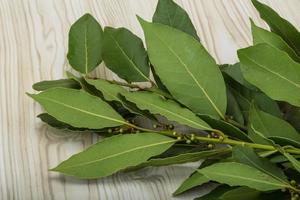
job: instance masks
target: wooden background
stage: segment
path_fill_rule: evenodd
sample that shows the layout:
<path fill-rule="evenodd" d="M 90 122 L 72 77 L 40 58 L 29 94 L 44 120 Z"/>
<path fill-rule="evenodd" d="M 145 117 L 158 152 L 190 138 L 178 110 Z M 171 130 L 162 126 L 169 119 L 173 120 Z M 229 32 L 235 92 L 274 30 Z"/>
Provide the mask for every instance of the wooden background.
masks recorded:
<path fill-rule="evenodd" d="M 35 116 L 41 112 L 41 108 L 24 94 L 27 92 L 32 92 L 31 85 L 39 80 L 63 78 L 65 70 L 70 69 L 66 59 L 68 30 L 71 24 L 84 13 L 90 12 L 99 20 L 102 25 L 119 26 L 125 26 L 141 37 L 142 31 L 135 17 L 136 14 L 150 20 L 156 5 L 156 0 L 0 0 L 0 200 L 18 199 L 33 200 L 55 199 L 59 200 L 114 199 L 134 200 L 171 199 L 171 194 L 176 188 L 200 163 L 194 163 L 186 165 L 147 169 L 133 173 L 125 174 L 118 174 L 101 180 L 83 181 L 67 178 L 47 170 L 71 155 L 81 150 L 97 140 L 96 136 L 88 135 L 73 134 L 55 130 L 41 123 Z M 233 63 L 237 61 L 236 50 L 251 44 L 249 16 L 261 27 L 266 27 L 265 23 L 261 20 L 249 0 L 177 0 L 188 12 L 204 45 L 219 63 Z M 300 29 L 300 0 L 263 0 Z M 111 78 L 115 77 L 101 65 L 96 75 Z M 173 199 L 189 199 L 206 191 L 199 191 Z"/>

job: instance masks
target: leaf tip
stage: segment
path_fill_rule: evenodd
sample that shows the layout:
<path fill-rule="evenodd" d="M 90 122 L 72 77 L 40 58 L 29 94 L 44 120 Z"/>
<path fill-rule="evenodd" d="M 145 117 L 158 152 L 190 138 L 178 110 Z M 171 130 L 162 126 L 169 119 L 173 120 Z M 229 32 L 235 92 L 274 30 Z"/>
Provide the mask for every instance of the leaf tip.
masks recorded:
<path fill-rule="evenodd" d="M 26 92 L 25 94 L 30 97 L 34 99 L 34 98 L 36 95 L 37 94 L 33 94 Z"/>
<path fill-rule="evenodd" d="M 59 164 L 58 166 L 48 169 L 48 171 L 57 172 L 61 172 L 60 168 L 59 170 Z"/>
<path fill-rule="evenodd" d="M 138 20 L 141 25 L 142 26 L 149 23 L 151 22 L 148 22 L 142 18 L 138 15 L 136 15 L 136 16 Z"/>

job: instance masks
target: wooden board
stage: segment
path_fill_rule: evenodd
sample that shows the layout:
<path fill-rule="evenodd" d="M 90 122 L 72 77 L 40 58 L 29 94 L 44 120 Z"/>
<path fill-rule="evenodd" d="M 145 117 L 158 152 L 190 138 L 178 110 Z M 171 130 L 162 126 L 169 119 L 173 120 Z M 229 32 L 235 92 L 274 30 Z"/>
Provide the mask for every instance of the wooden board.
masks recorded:
<path fill-rule="evenodd" d="M 59 175 L 47 170 L 71 155 L 85 148 L 98 139 L 94 136 L 68 133 L 55 130 L 43 124 L 35 116 L 41 112 L 41 107 L 25 95 L 25 92 L 32 92 L 31 85 L 35 82 L 42 80 L 63 78 L 65 70 L 69 70 L 70 68 L 66 59 L 68 30 L 71 24 L 84 13 L 90 12 L 104 25 L 118 27 L 123 25 L 142 37 L 142 31 L 136 19 L 136 14 L 150 20 L 156 5 L 156 0 L 139 1 L 135 0 L 6 0 L 0 0 L 0 200 L 20 199 L 31 200 L 44 200 L 55 199 L 59 200 L 110 199 L 138 200 L 143 199 L 171 199 L 171 194 L 176 188 L 200 163 L 195 163 L 184 165 L 159 168 L 151 168 L 128 174 L 118 174 L 101 180 L 81 181 Z M 261 27 L 266 27 L 265 23 L 261 20 L 249 0 L 178 0 L 177 2 L 185 8 L 190 15 L 203 44 L 216 59 L 220 63 L 233 63 L 237 61 L 236 50 L 251 44 L 249 16 Z M 278 11 L 281 15 L 300 28 L 300 0 L 265 0 L 263 1 Z M 110 78 L 118 78 L 102 66 L 95 72 L 99 76 Z M 173 199 L 190 199 L 206 191 L 203 190 Z"/>

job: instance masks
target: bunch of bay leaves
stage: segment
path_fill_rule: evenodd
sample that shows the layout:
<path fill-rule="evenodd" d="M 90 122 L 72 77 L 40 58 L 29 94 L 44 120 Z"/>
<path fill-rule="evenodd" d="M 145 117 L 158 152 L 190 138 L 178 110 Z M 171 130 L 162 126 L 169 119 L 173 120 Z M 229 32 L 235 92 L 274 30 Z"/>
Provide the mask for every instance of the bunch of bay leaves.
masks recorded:
<path fill-rule="evenodd" d="M 45 112 L 37 116 L 44 122 L 56 128 L 74 131 L 90 132 L 102 135 L 104 139 L 64 161 L 52 170 L 82 179 L 95 179 L 105 177 L 120 171 L 138 170 L 145 167 L 170 165 L 205 160 L 197 170 L 180 185 L 173 195 L 179 195 L 193 188 L 202 186 L 214 182 L 217 187 L 206 195 L 197 199 L 247 200 L 264 199 L 299 199 L 300 189 L 300 133 L 300 32 L 290 23 L 281 17 L 272 9 L 256 0 L 251 1 L 270 28 L 270 31 L 257 27 L 250 18 L 253 41 L 253 46 L 238 50 L 239 63 L 218 65 L 204 47 L 186 11 L 171 0 L 159 0 L 151 22 L 136 17 L 144 31 L 145 47 L 142 40 L 126 28 L 101 27 L 97 20 L 89 14 L 85 14 L 72 25 L 69 34 L 68 62 L 77 74 L 67 73 L 67 79 L 44 81 L 32 85 L 40 93 L 28 95 L 43 106 Z M 123 81 L 117 81 L 92 78 L 91 73 L 102 62 Z M 137 123 L 138 119 L 149 120 L 153 126 L 146 127 Z M 191 128 L 189 132 L 176 129 L 177 124 Z"/>

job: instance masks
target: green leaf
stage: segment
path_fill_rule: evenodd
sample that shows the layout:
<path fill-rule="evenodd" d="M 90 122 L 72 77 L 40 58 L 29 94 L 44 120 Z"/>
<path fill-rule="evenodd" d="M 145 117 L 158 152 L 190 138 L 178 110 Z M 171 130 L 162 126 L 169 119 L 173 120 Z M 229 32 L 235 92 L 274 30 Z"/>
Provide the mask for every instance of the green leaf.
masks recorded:
<path fill-rule="evenodd" d="M 107 67 L 117 74 L 120 78 L 124 79 L 128 82 L 150 81 L 149 76 L 150 67 L 148 63 L 147 53 L 144 47 L 141 39 L 128 30 L 124 28 L 117 28 L 105 27 L 104 31 L 103 52 L 102 56 L 105 63 Z"/>
<path fill-rule="evenodd" d="M 284 152 L 284 156 L 288 159 L 296 170 L 300 173 L 300 161 L 293 157 L 293 156 L 286 152 Z"/>
<path fill-rule="evenodd" d="M 264 138 L 268 138 L 281 145 L 295 145 L 299 147 L 300 147 L 300 136 L 297 132 L 290 124 L 285 121 L 281 119 L 259 110 L 253 105 L 252 105 L 250 110 L 249 117 L 249 122 L 250 120 L 248 131 L 249 129 L 249 135 L 253 140 L 255 142 L 260 143 L 264 143 L 268 144 L 270 143 L 266 141 L 264 142 Z"/>
<path fill-rule="evenodd" d="M 248 120 L 249 110 L 252 101 L 262 110 L 275 116 L 282 117 L 282 115 L 277 103 L 273 100 L 260 91 L 255 87 L 247 82 L 244 78 L 241 71 L 239 62 L 234 65 L 230 65 L 222 66 L 222 71 L 225 77 L 225 80 L 227 84 L 227 87 L 234 96 L 237 102 L 244 117 L 246 124 Z"/>
<path fill-rule="evenodd" d="M 110 101 L 120 101 L 120 99 L 118 97 L 119 93 L 127 92 L 123 87 L 109 82 L 105 80 L 99 79 L 87 79 L 87 78 L 85 79 L 88 84 L 92 85 L 103 94 L 105 100 Z"/>
<path fill-rule="evenodd" d="M 102 52 L 102 38 L 103 32 L 101 27 L 99 23 L 89 14 L 85 14 L 72 25 L 69 34 L 69 47 L 67 56 L 70 64 L 74 69 L 82 73 L 86 74 L 91 71 L 95 68 L 100 64 L 102 60 L 101 56 Z"/>
<path fill-rule="evenodd" d="M 253 90 L 257 90 L 257 88 L 256 88 L 246 81 L 243 76 L 241 71 L 240 64 L 241 63 L 237 63 L 233 65 L 224 65 L 220 66 L 221 69 L 223 73 L 224 75 L 224 73 L 232 79 L 241 85 L 249 89 Z M 231 79 L 230 81 L 225 81 L 231 83 Z M 225 77 L 226 79 L 226 76 Z"/>
<path fill-rule="evenodd" d="M 173 194 L 174 195 L 178 195 L 197 186 L 199 186 L 210 181 L 209 179 L 202 174 L 199 173 L 198 170 L 196 170 L 181 184 Z M 207 159 L 202 162 L 199 168 L 200 169 L 206 167 L 215 163 L 219 161 L 220 157 L 210 157 L 210 159 Z"/>
<path fill-rule="evenodd" d="M 228 116 L 232 116 L 232 119 L 239 123 L 240 124 L 244 124 L 244 119 L 243 114 L 237 101 L 232 93 L 228 88 L 227 90 L 227 110 L 226 112 Z"/>
<path fill-rule="evenodd" d="M 266 43 L 273 47 L 274 47 L 286 52 L 289 56 L 297 62 L 299 62 L 300 60 L 300 58 L 290 46 L 279 36 L 276 33 L 270 32 L 266 30 L 255 25 L 253 21 L 251 19 L 251 27 L 253 39 L 253 44 Z"/>
<path fill-rule="evenodd" d="M 180 187 L 172 194 L 175 195 L 175 196 L 180 194 L 197 186 L 199 186 L 206 183 L 210 181 L 208 178 L 201 174 L 197 172 L 194 173 L 180 185 Z"/>
<path fill-rule="evenodd" d="M 177 122 L 183 125 L 187 125 L 194 128 L 204 130 L 212 130 L 208 124 L 194 114 L 194 113 L 187 109 L 182 107 L 175 102 L 171 100 L 166 100 L 164 99 L 160 96 L 153 93 L 145 92 L 133 92 L 129 93 L 123 93 L 122 94 L 126 99 L 127 100 L 135 104 L 139 109 L 144 110 L 149 110 L 150 113 L 155 114 L 159 114 L 166 117 L 168 120 Z"/>
<path fill-rule="evenodd" d="M 46 123 L 50 126 L 58 129 L 66 129 L 74 131 L 84 131 L 88 129 L 81 128 L 77 128 L 73 127 L 70 125 L 62 122 L 53 117 L 47 113 L 42 113 L 37 116 L 37 117 L 41 119 L 42 121 Z"/>
<path fill-rule="evenodd" d="M 246 80 L 257 87 L 273 99 L 280 101 L 286 101 L 295 106 L 300 106 L 300 64 L 291 59 L 286 53 L 282 51 L 272 47 L 266 44 L 258 44 L 258 45 L 251 47 L 246 48 L 238 51 L 238 55 L 241 62 L 241 66 L 242 72 Z"/>
<path fill-rule="evenodd" d="M 217 182 L 225 184 L 232 186 L 245 186 L 262 191 L 269 191 L 284 188 L 288 186 L 270 176 L 254 168 L 244 164 L 233 162 L 226 162 L 224 163 L 217 163 L 199 170 L 198 171 L 211 180 L 217 181 Z"/>
<path fill-rule="evenodd" d="M 210 157 L 214 156 L 227 154 L 230 152 L 228 148 L 224 149 L 220 148 L 222 149 L 211 150 L 196 152 L 190 152 L 184 153 L 169 157 L 157 158 L 153 158 L 140 165 L 136 166 L 138 169 L 150 166 L 163 166 L 175 164 L 180 164 L 189 162 L 193 162 Z"/>
<path fill-rule="evenodd" d="M 230 187 L 226 185 L 221 185 L 219 186 L 211 191 L 211 192 L 201 197 L 196 198 L 193 200 L 221 200 L 220 197 L 226 192 L 232 189 L 230 188 L 232 187 Z"/>
<path fill-rule="evenodd" d="M 73 79 L 75 81 L 79 84 L 80 84 L 80 85 L 82 89 L 83 90 L 87 92 L 92 95 L 96 96 L 101 97 L 103 96 L 101 92 L 96 89 L 95 88 L 95 87 L 87 83 L 87 82 L 84 77 L 81 76 L 79 77 L 75 75 L 68 71 L 67 70 L 66 74 L 69 79 Z"/>
<path fill-rule="evenodd" d="M 119 135 L 110 137 L 93 145 L 81 153 L 74 155 L 70 158 L 51 170 L 60 172 L 68 175 L 86 179 L 101 178 L 112 174 L 127 167 L 134 166 L 144 162 L 151 157 L 159 154 L 163 152 L 177 141 L 173 139 L 156 133 L 141 133 L 137 134 Z"/>
<path fill-rule="evenodd" d="M 60 80 L 55 80 L 43 81 L 33 84 L 33 89 L 37 91 L 43 91 L 52 88 L 58 87 L 71 88 L 76 89 L 80 89 L 81 87 L 77 82 L 71 79 L 58 79 Z"/>
<path fill-rule="evenodd" d="M 71 89 L 63 88 L 55 88 L 44 91 L 38 94 L 30 94 L 31 97 L 42 105 L 49 114 L 54 117 L 58 120 L 65 123 L 69 124 L 72 126 L 80 128 L 99 129 L 107 127 L 112 127 L 121 125 L 126 123 L 123 118 L 106 103 L 97 97 L 91 95 L 83 91 Z"/>
<path fill-rule="evenodd" d="M 251 141 L 251 140 L 246 133 L 245 133 L 236 127 L 227 122 L 220 120 L 214 119 L 208 116 L 200 115 L 203 120 L 205 121 L 213 128 L 221 131 L 227 135 L 232 137 L 238 139 L 245 141 Z"/>
<path fill-rule="evenodd" d="M 260 158 L 254 151 L 252 148 L 235 146 L 233 149 L 233 158 L 237 161 L 244 164 L 254 167 L 264 173 L 269 175 L 275 179 L 287 185 L 289 184 L 287 178 L 281 169 L 277 168 L 277 166 L 269 161 L 269 160 L 264 158 Z"/>
<path fill-rule="evenodd" d="M 276 101 L 273 100 L 264 94 L 259 91 L 254 91 L 247 88 L 238 84 L 231 83 L 228 87 L 231 92 L 234 96 L 236 100 L 240 107 L 242 113 L 243 113 L 245 121 L 248 122 L 249 110 L 252 103 L 253 102 L 257 107 L 263 111 L 273 115 L 281 118 L 282 114 Z"/>
<path fill-rule="evenodd" d="M 224 193 L 220 196 L 220 199 L 225 200 L 260 200 L 259 195 L 260 197 L 261 192 L 251 188 L 245 187 L 237 187 L 239 188 L 235 188 Z"/>
<path fill-rule="evenodd" d="M 158 75 L 157 75 L 153 66 L 151 65 L 150 64 L 151 71 L 153 75 L 153 77 L 155 81 L 157 86 L 160 90 L 166 92 L 164 93 L 170 94 L 170 93 L 166 87 L 162 82 Z"/>
<path fill-rule="evenodd" d="M 290 106 L 292 105 L 286 103 L 283 108 L 284 117 L 283 118 L 287 121 L 299 132 L 300 132 L 300 122 L 299 124 L 300 118 L 300 108 L 294 106 Z"/>
<path fill-rule="evenodd" d="M 252 0 L 253 5 L 255 6 L 259 13 L 262 19 L 263 19 L 267 22 L 271 29 L 271 31 L 281 36 L 284 41 L 289 44 L 289 46 L 293 48 L 298 55 L 300 56 L 300 34 L 298 30 L 289 22 L 281 17 L 272 9 L 266 5 L 261 3 L 260 2 L 256 0 Z"/>
<path fill-rule="evenodd" d="M 154 14 L 153 17 L 152 21 L 156 23 L 159 23 L 170 26 L 174 28 L 182 31 L 192 36 L 197 40 L 199 40 L 199 38 L 197 35 L 196 29 L 194 27 L 188 15 L 184 9 L 182 8 L 172 0 L 159 0 Z"/>
<path fill-rule="evenodd" d="M 208 53 L 202 45 L 192 37 L 185 33 L 165 25 L 153 23 L 149 23 L 139 18 L 141 24 L 144 31 L 149 56 L 150 60 L 154 67 L 156 72 L 173 97 L 196 113 L 198 113 L 213 116 L 217 118 L 223 118 L 226 110 L 226 90 L 224 81 L 221 73 L 213 58 Z"/>

